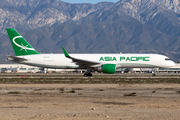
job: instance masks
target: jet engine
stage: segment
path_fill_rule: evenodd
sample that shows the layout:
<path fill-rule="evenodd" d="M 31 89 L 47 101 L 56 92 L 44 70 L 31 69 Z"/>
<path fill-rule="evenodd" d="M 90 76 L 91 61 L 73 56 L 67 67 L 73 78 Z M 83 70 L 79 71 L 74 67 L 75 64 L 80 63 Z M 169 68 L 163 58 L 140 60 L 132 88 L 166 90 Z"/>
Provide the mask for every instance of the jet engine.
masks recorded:
<path fill-rule="evenodd" d="M 99 67 L 94 68 L 95 70 L 100 71 L 104 73 L 113 74 L 116 72 L 116 64 L 104 64 Z"/>

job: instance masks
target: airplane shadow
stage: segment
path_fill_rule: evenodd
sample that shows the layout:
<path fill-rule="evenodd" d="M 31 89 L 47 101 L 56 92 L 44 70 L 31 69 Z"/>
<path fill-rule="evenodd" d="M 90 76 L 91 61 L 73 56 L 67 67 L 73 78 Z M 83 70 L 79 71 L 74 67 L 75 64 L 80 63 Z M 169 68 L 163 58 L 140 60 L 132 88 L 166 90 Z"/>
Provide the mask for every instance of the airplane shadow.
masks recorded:
<path fill-rule="evenodd" d="M 116 105 L 133 105 L 135 103 L 130 103 L 118 102 L 94 102 L 92 103 L 97 103 L 109 105 L 111 104 Z"/>

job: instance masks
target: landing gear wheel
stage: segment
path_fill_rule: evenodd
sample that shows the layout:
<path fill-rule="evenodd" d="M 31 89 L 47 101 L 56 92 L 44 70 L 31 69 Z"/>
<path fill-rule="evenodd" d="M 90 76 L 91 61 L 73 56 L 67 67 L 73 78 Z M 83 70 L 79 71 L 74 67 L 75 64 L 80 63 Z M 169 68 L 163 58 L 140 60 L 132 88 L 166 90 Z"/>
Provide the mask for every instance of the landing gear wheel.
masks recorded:
<path fill-rule="evenodd" d="M 92 76 L 92 74 L 90 73 L 85 73 L 84 76 Z"/>
<path fill-rule="evenodd" d="M 154 76 L 156 76 L 156 74 L 151 75 Z"/>

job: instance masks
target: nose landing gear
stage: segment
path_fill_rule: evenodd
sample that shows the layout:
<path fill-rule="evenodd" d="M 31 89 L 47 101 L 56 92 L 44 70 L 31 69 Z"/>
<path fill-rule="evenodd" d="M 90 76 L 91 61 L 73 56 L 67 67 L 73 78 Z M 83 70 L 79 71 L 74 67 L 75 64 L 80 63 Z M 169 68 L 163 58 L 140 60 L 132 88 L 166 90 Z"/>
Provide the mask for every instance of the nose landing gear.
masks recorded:
<path fill-rule="evenodd" d="M 152 76 L 154 76 L 152 77 L 156 76 L 156 69 L 154 67 L 153 72 Z"/>

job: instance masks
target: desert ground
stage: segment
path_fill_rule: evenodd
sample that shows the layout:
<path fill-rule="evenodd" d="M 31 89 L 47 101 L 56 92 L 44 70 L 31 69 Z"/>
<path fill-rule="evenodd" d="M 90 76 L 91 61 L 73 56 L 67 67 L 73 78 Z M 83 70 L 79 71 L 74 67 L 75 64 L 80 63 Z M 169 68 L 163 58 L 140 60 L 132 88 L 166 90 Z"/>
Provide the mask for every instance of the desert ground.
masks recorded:
<path fill-rule="evenodd" d="M 67 84 L 59 83 L 17 83 L 13 81 L 8 83 L 1 82 L 0 87 L 0 119 L 3 120 L 180 120 L 180 84 L 178 83 L 137 83 L 122 82 L 116 83 L 81 83 L 65 83 Z M 1 78 L 1 81 L 8 80 Z M 176 80 L 179 80 L 176 75 Z M 17 78 L 16 81 L 22 78 Z M 94 78 L 87 78 L 91 80 Z M 158 76 L 156 80 L 157 82 Z"/>

